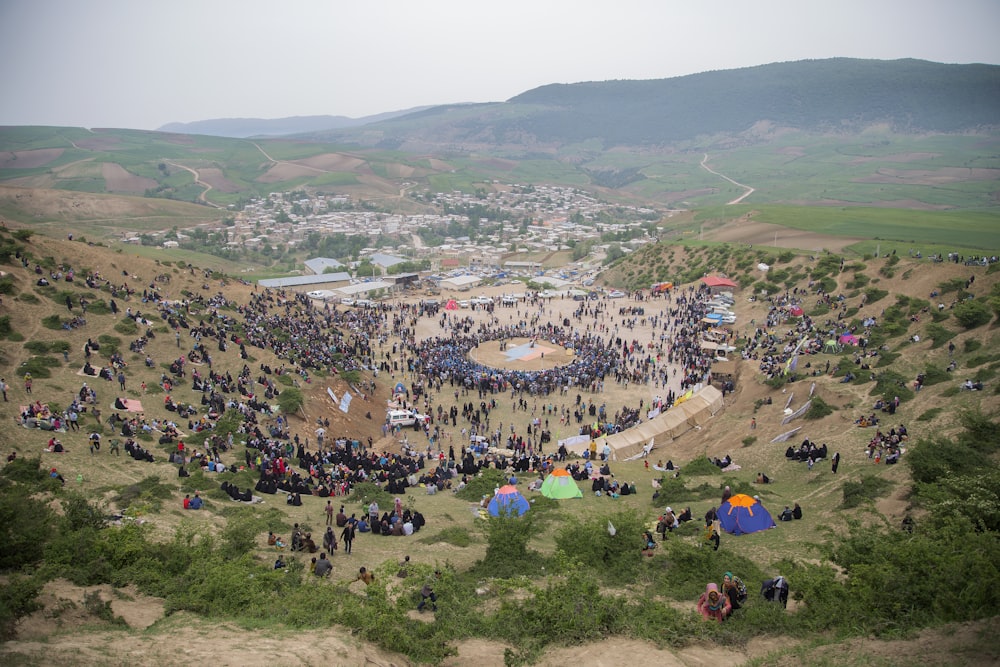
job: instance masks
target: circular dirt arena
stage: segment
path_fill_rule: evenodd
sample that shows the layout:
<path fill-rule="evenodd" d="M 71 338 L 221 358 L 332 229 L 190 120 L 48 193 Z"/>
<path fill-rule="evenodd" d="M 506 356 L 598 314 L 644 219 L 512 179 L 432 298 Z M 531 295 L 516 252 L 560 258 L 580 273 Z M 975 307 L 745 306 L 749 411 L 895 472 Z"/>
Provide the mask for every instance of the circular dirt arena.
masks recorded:
<path fill-rule="evenodd" d="M 493 340 L 481 343 L 469 352 L 470 359 L 485 366 L 508 370 L 529 371 L 540 371 L 547 370 L 568 364 L 576 358 L 573 351 L 548 341 L 539 340 L 533 341 L 528 338 L 514 338 L 506 341 Z"/>

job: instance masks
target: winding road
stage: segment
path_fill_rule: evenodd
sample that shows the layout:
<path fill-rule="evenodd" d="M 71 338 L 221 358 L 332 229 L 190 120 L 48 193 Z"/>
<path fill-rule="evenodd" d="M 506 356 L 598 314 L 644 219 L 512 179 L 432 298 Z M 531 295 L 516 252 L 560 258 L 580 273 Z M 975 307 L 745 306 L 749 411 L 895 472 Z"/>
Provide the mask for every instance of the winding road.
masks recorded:
<path fill-rule="evenodd" d="M 206 189 L 199 195 L 198 200 L 202 203 L 218 209 L 224 208 L 223 207 L 207 200 L 205 195 L 213 188 L 210 184 L 200 180 L 199 173 L 194 169 L 183 165 L 168 161 L 165 161 L 166 164 L 188 171 L 193 175 L 195 184 L 202 186 Z"/>
<path fill-rule="evenodd" d="M 755 188 L 740 183 L 729 177 L 714 170 L 707 166 L 708 154 L 704 154 L 703 159 L 700 164 L 701 167 L 710 173 L 730 182 L 731 183 L 746 190 L 742 195 L 731 201 L 727 202 L 727 205 L 732 205 L 740 203 L 746 198 L 755 192 Z"/>

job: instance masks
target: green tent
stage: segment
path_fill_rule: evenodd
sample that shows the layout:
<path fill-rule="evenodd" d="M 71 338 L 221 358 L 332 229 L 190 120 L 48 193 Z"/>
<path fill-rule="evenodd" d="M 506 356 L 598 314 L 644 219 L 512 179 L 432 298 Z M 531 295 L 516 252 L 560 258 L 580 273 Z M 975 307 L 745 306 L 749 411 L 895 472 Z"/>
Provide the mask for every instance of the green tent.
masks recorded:
<path fill-rule="evenodd" d="M 582 498 L 582 493 L 575 481 L 567 470 L 563 469 L 556 469 L 546 478 L 541 487 L 541 493 L 546 497 L 554 499 Z"/>

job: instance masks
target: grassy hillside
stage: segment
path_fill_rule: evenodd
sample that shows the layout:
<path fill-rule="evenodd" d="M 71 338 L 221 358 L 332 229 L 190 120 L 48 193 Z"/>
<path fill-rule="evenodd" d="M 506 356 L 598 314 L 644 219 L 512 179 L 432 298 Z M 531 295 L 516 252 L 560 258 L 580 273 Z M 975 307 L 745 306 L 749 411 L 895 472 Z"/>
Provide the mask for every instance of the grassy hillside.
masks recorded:
<path fill-rule="evenodd" d="M 96 383 L 103 420 L 85 414 L 81 431 L 60 434 L 68 453 L 42 453 L 48 434 L 14 425 L 0 438 L 21 460 L 0 474 L 0 508 L 6 548 L 0 614 L 4 630 L 47 642 L 8 641 L 0 649 L 6 660 L 37 660 L 66 650 L 63 633 L 72 633 L 80 661 L 95 664 L 126 651 L 112 640 L 128 615 L 130 641 L 147 647 L 184 620 L 187 627 L 238 628 L 275 639 L 340 626 L 370 645 L 422 662 L 459 664 L 471 654 L 484 664 L 525 664 L 561 648 L 614 638 L 642 654 L 661 648 L 694 650 L 733 663 L 748 658 L 746 643 L 761 639 L 760 664 L 812 664 L 840 638 L 872 636 L 908 640 L 921 628 L 998 616 L 996 588 L 979 584 L 998 575 L 997 442 L 997 273 L 991 268 L 921 262 L 908 257 L 841 260 L 766 248 L 664 243 L 651 246 L 613 269 L 625 281 L 663 266 L 683 284 L 708 271 L 724 271 L 742 283 L 733 338 L 742 347 L 768 314 L 766 300 L 745 301 L 751 290 L 805 290 L 804 309 L 818 323 L 830 317 L 838 330 L 876 316 L 871 345 L 880 355 L 855 363 L 855 349 L 801 358 L 796 376 L 766 383 L 753 361 L 742 362 L 724 411 L 697 430 L 657 448 L 650 459 L 670 458 L 683 469 L 652 499 L 652 480 L 663 475 L 639 462 L 612 462 L 618 479 L 634 481 L 640 493 L 612 501 L 586 492 L 581 500 L 559 505 L 537 496 L 526 521 L 482 521 L 472 507 L 499 479 L 486 478 L 468 494 L 427 496 L 415 488 L 402 500 L 426 514 L 428 525 L 413 538 L 360 537 L 353 556 L 336 555 L 334 579 L 318 583 L 307 572 L 308 558 L 290 554 L 286 573 L 270 569 L 276 553 L 264 543 L 268 529 L 287 536 L 293 522 L 322 533 L 322 499 L 306 498 L 302 507 L 287 506 L 279 494 L 251 507 L 233 503 L 217 488 L 221 479 L 252 486 L 255 473 L 194 473 L 184 480 L 164 458 L 171 446 L 140 436 L 157 460 L 152 463 L 88 451 L 88 432 L 114 437 L 105 421 L 116 394 L 142 400 L 148 417 L 169 417 L 158 384 L 178 350 L 171 328 L 154 316 L 150 369 L 128 345 L 143 332 L 109 310 L 112 293 L 77 282 L 38 287 L 32 266 L 97 271 L 112 282 L 156 289 L 169 298 L 227 297 L 218 314 L 238 319 L 254 288 L 172 262 L 113 253 L 104 248 L 35 236 L 22 241 L 2 232 L 3 376 L 12 387 L 0 412 L 13 424 L 18 404 L 37 399 L 63 408 L 84 382 Z M 726 487 L 760 496 L 775 515 L 786 505 L 801 503 L 806 516 L 777 529 L 738 538 L 725 535 L 719 552 L 701 547 L 697 520 Z M 316 416 L 329 417 L 331 433 L 380 440 L 377 414 L 394 380 L 383 373 L 376 380 L 371 421 L 354 409 L 345 416 L 323 398 L 328 385 L 340 396 L 347 387 L 343 378 L 312 373 L 310 383 L 300 382 L 305 412 L 288 416 L 293 431 L 312 438 Z M 911 435 L 901 465 L 875 465 L 863 452 L 874 431 L 853 424 L 879 397 L 899 395 L 902 405 L 885 426 L 906 423 Z M 744 578 L 752 595 L 745 608 L 725 625 L 705 624 L 692 612 L 695 598 L 727 570 Z M 638 537 L 667 505 L 692 507 L 696 518 L 662 543 L 652 558 L 640 556 Z M 837 475 L 824 460 L 812 469 L 784 458 L 785 444 L 770 439 L 799 425 L 794 444 L 807 437 L 843 454 Z M 127 387 L 78 375 L 87 339 L 103 343 L 94 363 L 119 348 L 126 362 Z M 212 354 L 219 373 L 282 363 L 271 351 L 251 347 L 246 362 L 234 347 Z M 793 582 L 788 611 L 757 597 L 757 582 L 780 572 Z M 830 413 L 781 425 L 785 403 L 800 407 L 811 385 Z M 438 614 L 415 613 L 419 589 L 434 568 L 441 568 Z M 66 295 L 91 301 L 85 327 L 63 330 Z M 63 631 L 31 614 L 35 600 L 49 601 L 45 615 L 65 615 Z M 182 495 L 199 490 L 208 502 L 201 513 L 180 510 Z M 844 297 L 843 319 L 819 301 L 818 289 Z M 742 469 L 723 474 L 704 458 L 731 454 Z M 199 406 L 199 395 L 183 380 L 171 392 L 174 399 Z M 795 337 L 791 320 L 769 328 L 780 347 Z M 152 613 L 143 625 L 123 609 L 128 597 Z M 89 602 L 68 603 L 70 585 L 94 587 Z M 377 572 L 376 584 L 350 583 L 362 564 Z M 862 660 L 873 647 L 836 644 L 833 649 Z M 372 496 L 334 498 L 360 514 Z M 507 400 L 498 400 L 496 418 L 510 424 L 515 417 Z M 124 526 L 107 526 L 103 518 L 113 509 L 125 512 Z M 155 312 L 136 295 L 118 306 Z M 413 563 L 411 577 L 394 576 L 404 555 Z M 982 392 L 958 390 L 966 378 L 984 382 Z M 626 390 L 609 387 L 608 401 L 630 401 Z M 240 464 L 245 454 L 239 445 L 222 460 Z M 34 374 L 31 396 L 22 387 L 26 368 Z M 184 426 L 189 447 L 201 448 L 201 439 Z M 905 515 L 916 518 L 912 534 L 899 529 Z M 64 475 L 65 487 L 46 476 L 52 466 Z M 753 268 L 762 259 L 774 266 L 766 277 Z M 279 386 L 288 391 L 299 378 L 285 375 Z M 914 393 L 912 380 L 922 372 L 926 386 Z M 775 480 L 769 485 L 754 484 L 758 471 Z M 450 405 L 447 388 L 434 399 Z M 346 656 L 369 649 L 348 645 Z M 610 519 L 619 538 L 607 534 Z"/>

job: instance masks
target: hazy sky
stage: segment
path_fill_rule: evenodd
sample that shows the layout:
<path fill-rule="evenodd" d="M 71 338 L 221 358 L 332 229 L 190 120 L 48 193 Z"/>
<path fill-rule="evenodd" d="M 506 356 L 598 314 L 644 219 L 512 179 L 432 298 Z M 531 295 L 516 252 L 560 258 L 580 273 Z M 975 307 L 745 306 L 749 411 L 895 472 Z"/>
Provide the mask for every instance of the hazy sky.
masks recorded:
<path fill-rule="evenodd" d="M 542 84 L 616 79 L 651 79 L 784 61 L 842 56 L 881 59 L 915 58 L 952 63 L 1000 63 L 1000 0 L 500 0 L 488 3 L 475 0 L 107 0 L 0 0 L 0 125 L 59 125 L 153 129 L 169 122 L 228 117 L 272 118 L 321 114 L 361 116 L 431 104 L 501 101 Z"/>

